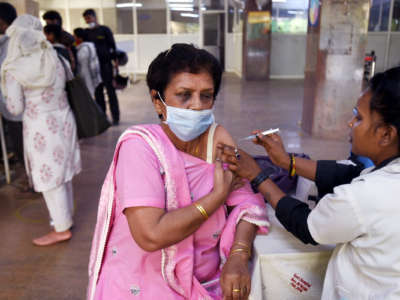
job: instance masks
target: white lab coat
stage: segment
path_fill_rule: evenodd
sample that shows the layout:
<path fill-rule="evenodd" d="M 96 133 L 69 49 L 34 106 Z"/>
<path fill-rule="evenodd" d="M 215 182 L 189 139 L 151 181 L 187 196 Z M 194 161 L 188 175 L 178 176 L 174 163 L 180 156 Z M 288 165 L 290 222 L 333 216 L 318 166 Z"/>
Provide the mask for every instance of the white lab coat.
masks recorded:
<path fill-rule="evenodd" d="M 360 300 L 373 299 L 400 299 L 400 221 L 400 157 L 381 168 L 371 173 L 372 168 L 364 170 L 359 177 L 353 179 L 351 183 L 335 187 L 333 194 L 328 194 L 320 200 L 316 207 L 311 212 L 307 221 L 311 235 L 315 241 L 321 244 L 337 244 L 329 262 L 324 282 L 322 299 Z"/>

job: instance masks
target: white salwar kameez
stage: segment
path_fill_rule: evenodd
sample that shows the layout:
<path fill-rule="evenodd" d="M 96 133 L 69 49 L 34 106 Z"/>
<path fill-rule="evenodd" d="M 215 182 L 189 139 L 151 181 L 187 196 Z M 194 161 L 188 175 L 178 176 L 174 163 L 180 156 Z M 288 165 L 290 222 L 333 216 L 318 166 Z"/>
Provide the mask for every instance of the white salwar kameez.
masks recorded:
<path fill-rule="evenodd" d="M 78 74 L 84 81 L 92 97 L 94 97 L 94 93 L 96 88 L 102 81 L 100 71 L 100 67 L 98 58 L 95 46 L 92 42 L 84 42 L 77 46 L 78 71 Z"/>
<path fill-rule="evenodd" d="M 74 175 L 81 171 L 81 161 L 75 120 L 67 99 L 65 88 L 66 80 L 66 73 L 54 49 L 47 41 L 41 30 L 40 20 L 32 16 L 22 15 L 16 19 L 6 32 L 10 39 L 7 56 L 1 68 L 1 79 L 2 89 L 8 111 L 15 116 L 22 113 L 24 150 L 26 169 L 35 190 L 43 193 L 50 215 L 56 231 L 64 231 L 72 227 L 73 195 L 71 181 Z"/>

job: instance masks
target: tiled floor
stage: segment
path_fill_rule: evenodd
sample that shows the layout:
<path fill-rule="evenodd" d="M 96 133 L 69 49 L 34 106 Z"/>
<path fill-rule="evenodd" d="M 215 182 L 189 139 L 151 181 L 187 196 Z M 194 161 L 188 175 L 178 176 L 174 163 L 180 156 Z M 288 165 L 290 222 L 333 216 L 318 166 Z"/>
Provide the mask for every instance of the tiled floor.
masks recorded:
<path fill-rule="evenodd" d="M 125 128 L 134 124 L 159 122 L 153 109 L 144 80 L 119 94 L 122 118 L 120 126 L 111 128 L 104 134 L 98 137 L 82 141 L 81 148 L 83 163 L 83 172 L 74 178 L 74 185 L 76 209 L 72 241 L 46 248 L 33 247 L 31 239 L 48 231 L 47 213 L 44 202 L 40 194 L 22 193 L 14 185 L 0 186 L 0 299 L 15 300 L 41 299 L 40 300 L 84 299 L 87 285 L 87 267 L 92 233 L 96 218 L 98 197 L 103 180 L 111 159 L 116 141 Z M 315 158 L 337 159 L 346 157 L 350 147 L 346 141 L 335 141 L 316 139 L 302 133 L 299 126 L 301 120 L 303 81 L 294 81 L 244 82 L 232 75 L 226 75 L 216 103 L 216 120 L 227 128 L 236 139 L 246 136 L 254 129 L 264 129 L 279 127 L 288 150 L 295 152 L 304 152 Z M 263 150 L 247 142 L 243 142 L 238 145 L 253 154 L 263 154 Z"/>

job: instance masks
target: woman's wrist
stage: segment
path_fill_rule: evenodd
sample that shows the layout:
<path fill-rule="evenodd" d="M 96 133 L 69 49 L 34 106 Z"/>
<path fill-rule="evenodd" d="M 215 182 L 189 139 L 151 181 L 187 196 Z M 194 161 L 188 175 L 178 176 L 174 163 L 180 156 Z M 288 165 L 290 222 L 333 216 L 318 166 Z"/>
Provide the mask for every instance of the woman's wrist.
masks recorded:
<path fill-rule="evenodd" d="M 213 189 L 210 194 L 211 198 L 212 197 L 222 204 L 224 203 L 229 193 L 228 191 L 220 190 Z"/>
<path fill-rule="evenodd" d="M 243 262 L 247 264 L 248 260 L 249 262 L 250 257 L 248 253 L 243 251 L 238 252 L 230 253 L 229 257 L 227 258 L 233 261 L 238 261 Z"/>

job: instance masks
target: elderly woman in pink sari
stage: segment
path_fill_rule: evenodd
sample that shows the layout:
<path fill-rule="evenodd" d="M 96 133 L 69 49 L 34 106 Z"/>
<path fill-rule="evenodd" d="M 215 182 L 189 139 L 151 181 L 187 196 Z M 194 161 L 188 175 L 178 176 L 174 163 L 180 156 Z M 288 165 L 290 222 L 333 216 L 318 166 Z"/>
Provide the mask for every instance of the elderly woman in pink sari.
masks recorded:
<path fill-rule="evenodd" d="M 221 142 L 234 146 L 234 141 L 226 130 L 214 122 L 213 105 L 221 83 L 221 68 L 217 60 L 207 52 L 186 44 L 175 44 L 168 50 L 158 55 L 148 69 L 147 80 L 153 105 L 161 120 L 160 124 L 133 126 L 124 132 L 116 147 L 114 158 L 102 189 L 96 226 L 89 265 L 88 299 L 239 299 L 247 299 L 251 288 L 248 260 L 251 256 L 252 243 L 257 232 L 266 233 L 268 224 L 266 210 L 262 195 L 253 193 L 248 183 L 236 177 L 222 165 L 216 145 Z"/>

